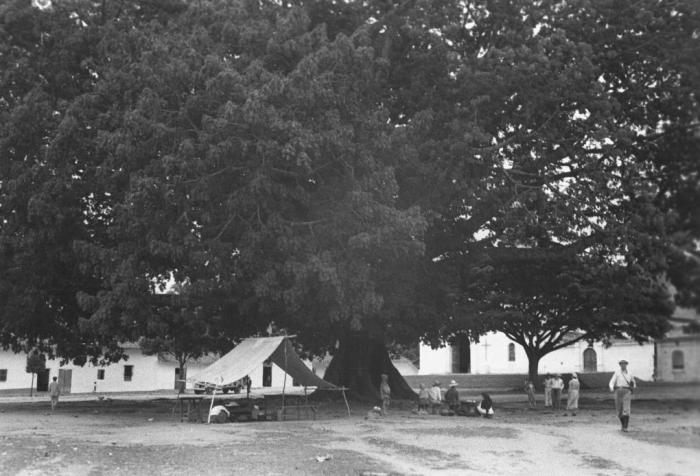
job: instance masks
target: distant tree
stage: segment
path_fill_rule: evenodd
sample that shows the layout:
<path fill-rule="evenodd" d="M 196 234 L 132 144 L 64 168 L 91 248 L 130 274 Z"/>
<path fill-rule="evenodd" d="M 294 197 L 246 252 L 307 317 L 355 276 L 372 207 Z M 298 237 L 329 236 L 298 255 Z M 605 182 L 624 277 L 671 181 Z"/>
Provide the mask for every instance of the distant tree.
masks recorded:
<path fill-rule="evenodd" d="M 140 333 L 139 345 L 146 355 L 163 354 L 171 355 L 178 363 L 180 378 L 185 379 L 187 363 L 210 353 L 228 351 L 232 344 L 230 337 L 235 331 L 226 328 L 227 321 L 220 310 L 211 306 L 192 304 L 194 299 L 184 293 L 181 284 L 167 294 L 160 294 L 153 296 L 150 316 Z M 244 329 L 236 329 L 237 333 L 245 333 Z M 251 328 L 249 332 L 254 332 L 256 328 Z M 235 321 L 239 326 L 242 321 Z"/>
<path fill-rule="evenodd" d="M 26 372 L 32 374 L 32 381 L 30 387 L 30 396 L 33 396 L 34 380 L 34 375 L 46 371 L 46 358 L 44 354 L 38 353 L 40 352 L 36 350 L 31 353 L 27 355 Z"/>

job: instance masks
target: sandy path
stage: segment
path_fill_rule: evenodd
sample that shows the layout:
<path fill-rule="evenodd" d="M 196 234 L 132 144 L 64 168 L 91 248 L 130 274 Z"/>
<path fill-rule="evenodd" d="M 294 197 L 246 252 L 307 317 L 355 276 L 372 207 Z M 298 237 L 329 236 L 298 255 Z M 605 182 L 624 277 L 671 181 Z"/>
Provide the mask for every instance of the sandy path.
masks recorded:
<path fill-rule="evenodd" d="M 353 449 L 385 463 L 390 470 L 405 474 L 469 475 L 486 474 L 503 475 L 536 474 L 540 475 L 553 474 L 659 475 L 663 474 L 697 475 L 700 461 L 700 448 L 678 448 L 643 442 L 620 432 L 613 423 L 571 423 L 563 418 L 564 426 L 548 425 L 516 424 L 494 420 L 444 418 L 408 421 L 400 421 L 389 419 L 379 422 L 352 424 L 342 423 L 334 427 L 334 432 L 343 439 L 331 441 L 325 446 L 330 449 Z M 658 427 L 675 428 L 680 422 L 665 422 Z M 700 419 L 694 414 L 692 424 L 700 425 Z"/>
<path fill-rule="evenodd" d="M 515 409 L 488 420 L 477 418 L 418 416 L 406 411 L 398 411 L 383 419 L 342 418 L 342 412 L 316 421 L 298 421 L 209 425 L 180 422 L 167 407 L 145 408 L 136 405 L 115 409 L 66 408 L 56 413 L 18 410 L 0 412 L 0 474 L 28 476 L 51 475 L 163 475 L 167 474 L 356 475 L 369 471 L 406 475 L 513 475 L 517 474 L 558 475 L 696 475 L 700 462 L 700 410 L 680 406 L 672 411 L 651 407 L 634 414 L 630 434 L 621 433 L 611 411 L 607 409 L 583 411 L 577 417 Z M 329 460 L 318 462 L 316 456 L 331 455 Z"/>

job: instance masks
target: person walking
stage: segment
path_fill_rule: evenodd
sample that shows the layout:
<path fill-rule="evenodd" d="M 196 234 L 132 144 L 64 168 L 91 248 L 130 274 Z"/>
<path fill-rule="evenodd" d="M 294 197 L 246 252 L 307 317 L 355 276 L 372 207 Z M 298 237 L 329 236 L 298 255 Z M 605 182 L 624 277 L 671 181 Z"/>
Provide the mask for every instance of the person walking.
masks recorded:
<path fill-rule="evenodd" d="M 631 409 L 631 403 L 633 391 L 636 387 L 636 382 L 634 377 L 631 372 L 627 370 L 628 362 L 624 359 L 619 361 L 620 369 L 616 370 L 609 383 L 610 392 L 614 392 L 616 411 L 618 417 L 621 423 L 621 430 L 628 433 L 628 428 Z"/>
<path fill-rule="evenodd" d="M 51 402 L 51 407 L 52 411 L 54 411 L 59 399 L 60 393 L 60 387 L 56 377 L 54 375 L 53 380 L 50 384 L 49 382 L 48 390 Z"/>
<path fill-rule="evenodd" d="M 567 408 L 568 411 L 571 411 L 573 416 L 576 416 L 576 412 L 578 409 L 579 392 L 580 388 L 580 383 L 577 377 L 577 373 L 573 373 L 568 385 Z"/>
<path fill-rule="evenodd" d="M 562 379 L 560 374 L 556 374 L 551 381 L 551 394 L 552 406 L 554 410 L 561 410 L 561 400 L 562 392 L 564 388 L 564 383 Z"/>

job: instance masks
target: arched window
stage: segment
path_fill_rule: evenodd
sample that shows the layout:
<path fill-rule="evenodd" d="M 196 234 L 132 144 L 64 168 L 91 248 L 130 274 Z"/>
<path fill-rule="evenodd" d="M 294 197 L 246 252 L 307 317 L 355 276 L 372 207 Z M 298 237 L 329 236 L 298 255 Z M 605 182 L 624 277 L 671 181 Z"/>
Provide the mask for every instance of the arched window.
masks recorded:
<path fill-rule="evenodd" d="M 597 355 L 595 351 L 592 347 L 588 347 L 590 348 L 585 349 L 583 353 L 583 357 L 584 371 L 587 372 L 597 372 Z"/>
<path fill-rule="evenodd" d="M 508 346 L 508 361 L 514 362 L 515 360 L 515 344 L 513 343 L 509 343 Z"/>
<path fill-rule="evenodd" d="M 672 366 L 673 370 L 683 370 L 684 368 L 684 355 L 682 351 L 680 350 L 674 350 L 672 353 Z"/>

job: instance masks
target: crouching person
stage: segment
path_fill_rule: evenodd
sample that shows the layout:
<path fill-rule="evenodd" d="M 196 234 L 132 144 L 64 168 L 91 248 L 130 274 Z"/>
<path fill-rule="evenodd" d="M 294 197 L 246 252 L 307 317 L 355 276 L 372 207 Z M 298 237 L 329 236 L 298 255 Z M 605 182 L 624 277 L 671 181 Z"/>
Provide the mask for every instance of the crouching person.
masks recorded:
<path fill-rule="evenodd" d="M 226 423 L 230 421 L 230 413 L 228 409 L 224 406 L 219 403 L 211 408 L 209 415 L 209 423 Z"/>
<path fill-rule="evenodd" d="M 480 403 L 478 404 L 476 408 L 480 415 L 486 418 L 492 418 L 494 414 L 493 406 L 491 398 L 487 393 L 481 393 L 482 399 Z"/>

